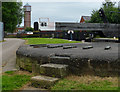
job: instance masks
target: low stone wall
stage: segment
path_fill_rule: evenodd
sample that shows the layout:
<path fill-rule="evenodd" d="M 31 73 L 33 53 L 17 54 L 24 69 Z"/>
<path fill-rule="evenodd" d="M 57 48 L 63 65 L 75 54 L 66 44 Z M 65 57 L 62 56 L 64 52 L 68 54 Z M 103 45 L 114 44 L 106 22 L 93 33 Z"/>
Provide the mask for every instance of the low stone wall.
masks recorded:
<path fill-rule="evenodd" d="M 65 64 L 69 66 L 69 73 L 72 74 L 82 75 L 85 74 L 91 75 L 106 76 L 118 76 L 118 75 L 120 68 L 120 60 L 118 57 L 118 43 L 81 43 L 79 44 L 62 44 L 63 46 L 59 45 L 60 46 L 54 45 L 50 46 L 44 45 L 28 45 L 22 46 L 18 49 L 16 53 L 17 55 L 17 66 L 23 69 L 27 70 L 36 74 L 40 74 L 40 65 L 49 63 L 58 64 Z M 112 46 L 110 50 L 104 50 L 104 47 L 108 45 Z M 94 47 L 86 50 L 82 49 L 85 46 L 90 46 L 90 45 Z M 76 48 L 73 48 L 63 49 L 64 46 L 73 46 L 73 47 L 76 46 Z"/>

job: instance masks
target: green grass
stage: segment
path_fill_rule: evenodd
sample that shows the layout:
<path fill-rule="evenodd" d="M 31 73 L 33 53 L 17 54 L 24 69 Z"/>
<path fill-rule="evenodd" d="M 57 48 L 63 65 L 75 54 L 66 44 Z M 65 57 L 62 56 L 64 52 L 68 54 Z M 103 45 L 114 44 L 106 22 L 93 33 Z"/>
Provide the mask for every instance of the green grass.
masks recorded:
<path fill-rule="evenodd" d="M 5 40 L 1 41 L 0 42 L 5 42 Z"/>
<path fill-rule="evenodd" d="M 30 81 L 31 76 L 30 75 L 20 74 L 16 74 L 16 72 L 10 71 L 6 72 L 6 73 L 2 75 L 2 89 L 3 91 L 8 90 L 12 90 L 10 91 L 17 89 L 21 88 L 21 87 Z"/>
<path fill-rule="evenodd" d="M 57 39 L 53 38 L 55 39 L 47 38 L 24 38 L 22 39 L 26 40 L 26 44 L 54 44 L 67 43 L 80 43 L 80 41 L 72 41 L 61 39 Z"/>
<path fill-rule="evenodd" d="M 51 87 L 51 91 L 55 91 L 57 90 L 64 91 L 81 90 L 118 90 L 118 82 L 117 77 L 106 77 L 90 76 L 78 76 L 72 75 L 71 77 L 71 75 L 67 77 L 62 79 L 55 84 L 55 85 Z M 23 87 L 26 83 L 30 82 L 30 78 L 34 75 L 25 72 L 13 71 L 7 71 L 9 72 L 5 72 L 0 79 L 0 80 L 2 79 L 2 88 L 3 92 L 8 90 L 12 91 L 13 90 L 17 90 L 18 88 L 18 90 Z"/>
<path fill-rule="evenodd" d="M 94 80 L 90 82 L 86 83 L 77 81 L 76 79 L 76 81 L 72 79 L 70 80 L 66 78 L 65 78 L 61 80 L 57 83 L 50 89 L 53 91 L 57 90 L 61 90 L 65 91 L 66 89 L 66 91 L 71 90 L 118 90 L 118 87 L 117 86 L 113 86 L 114 83 L 110 81 L 106 80 Z"/>
<path fill-rule="evenodd" d="M 2 91 L 2 75 L 0 75 L 0 92 Z"/>
<path fill-rule="evenodd" d="M 9 71 L 5 72 L 5 74 L 11 75 L 15 73 L 17 71 Z"/>

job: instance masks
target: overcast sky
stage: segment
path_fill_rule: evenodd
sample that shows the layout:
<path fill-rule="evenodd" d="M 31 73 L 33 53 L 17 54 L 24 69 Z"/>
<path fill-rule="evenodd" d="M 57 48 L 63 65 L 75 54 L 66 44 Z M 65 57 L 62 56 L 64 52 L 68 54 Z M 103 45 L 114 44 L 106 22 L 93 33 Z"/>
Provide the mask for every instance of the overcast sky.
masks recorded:
<path fill-rule="evenodd" d="M 32 10 L 31 14 L 32 16 L 31 20 L 32 19 L 31 25 L 33 28 L 33 24 L 35 21 L 39 21 L 39 18 L 42 17 L 46 17 L 50 18 L 50 21 L 59 22 L 57 21 L 61 22 L 59 21 L 68 22 L 79 22 L 82 15 L 83 16 L 90 16 L 92 11 L 93 10 L 97 10 L 101 7 L 102 3 L 105 0 L 73 0 L 75 1 L 71 0 L 59 0 L 59 3 L 58 0 L 49 0 L 49 3 L 48 0 L 31 0 L 27 1 L 29 0 L 24 0 L 23 5 L 23 6 L 27 3 L 29 3 L 31 6 Z M 117 4 L 119 0 L 112 0 L 113 2 L 117 2 Z M 22 23 L 22 27 L 24 24 L 25 23 Z"/>

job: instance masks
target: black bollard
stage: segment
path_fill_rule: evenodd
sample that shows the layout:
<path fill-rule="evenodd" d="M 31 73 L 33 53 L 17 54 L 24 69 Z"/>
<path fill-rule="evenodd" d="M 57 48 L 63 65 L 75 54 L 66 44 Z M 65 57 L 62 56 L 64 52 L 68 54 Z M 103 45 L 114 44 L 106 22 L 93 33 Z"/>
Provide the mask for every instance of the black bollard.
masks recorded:
<path fill-rule="evenodd" d="M 120 35 L 118 38 L 118 42 L 120 42 Z"/>

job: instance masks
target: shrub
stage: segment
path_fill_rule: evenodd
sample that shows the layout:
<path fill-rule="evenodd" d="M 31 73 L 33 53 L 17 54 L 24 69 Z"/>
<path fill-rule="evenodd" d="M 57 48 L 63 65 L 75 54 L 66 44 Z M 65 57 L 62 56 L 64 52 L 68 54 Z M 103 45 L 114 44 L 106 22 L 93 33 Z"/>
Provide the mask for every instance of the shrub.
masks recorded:
<path fill-rule="evenodd" d="M 24 30 L 27 31 L 33 31 L 35 30 L 31 27 L 28 27 Z"/>

